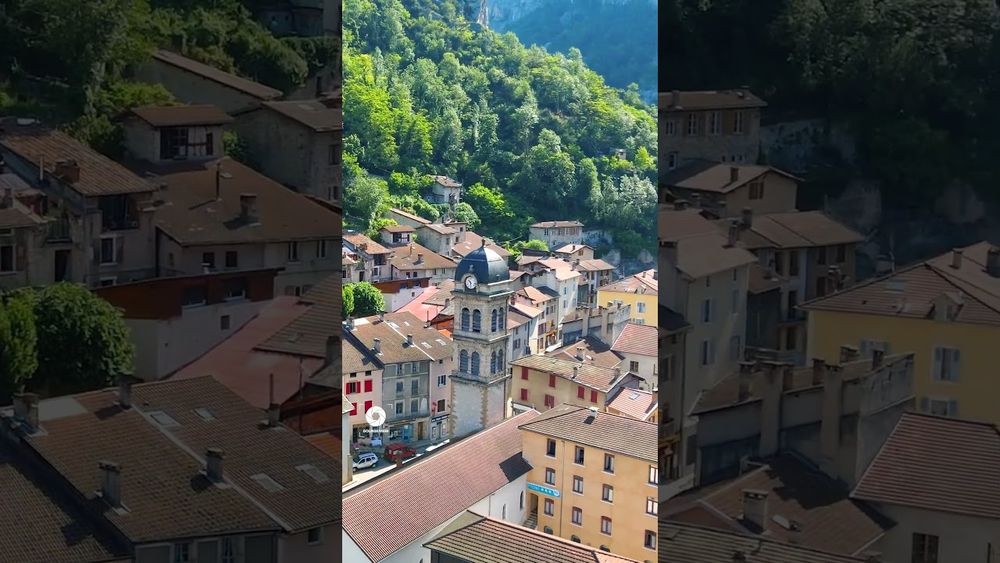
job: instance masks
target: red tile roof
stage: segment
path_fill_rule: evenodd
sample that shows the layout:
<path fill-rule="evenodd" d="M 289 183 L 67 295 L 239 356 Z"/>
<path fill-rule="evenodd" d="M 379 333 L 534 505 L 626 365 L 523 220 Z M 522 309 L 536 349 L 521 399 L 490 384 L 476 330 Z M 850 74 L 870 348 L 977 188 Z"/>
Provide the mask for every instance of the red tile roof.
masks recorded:
<path fill-rule="evenodd" d="M 521 436 L 517 426 L 536 418 L 539 414 L 533 410 L 525 412 L 487 429 L 444 447 L 380 478 L 345 493 L 343 499 L 343 529 L 372 562 L 380 561 L 464 511 L 476 503 L 529 471 L 530 467 L 521 456 Z M 378 519 L 372 515 L 390 516 Z"/>
<path fill-rule="evenodd" d="M 658 399 L 656 393 L 639 389 L 625 388 L 621 388 L 616 394 L 607 404 L 607 409 L 614 409 L 624 415 L 640 420 L 644 421 L 648 420 L 650 416 L 654 414 L 658 405 Z"/>
<path fill-rule="evenodd" d="M 651 269 L 627 277 L 599 288 L 600 291 L 605 291 L 625 293 L 630 293 L 642 295 L 647 294 L 656 294 L 658 291 L 658 280 L 655 269 Z"/>
<path fill-rule="evenodd" d="M 633 354 L 654 357 L 656 357 L 658 352 L 658 331 L 656 326 L 650 325 L 641 325 L 636 323 L 629 322 L 624 327 L 621 333 L 612 345 L 610 350 L 623 354 Z"/>
<path fill-rule="evenodd" d="M 860 480 L 852 494 L 853 498 L 880 503 L 906 506 L 936 512 L 945 512 L 983 518 L 1000 519 L 1000 433 L 995 425 L 907 412 L 900 420 Z"/>
<path fill-rule="evenodd" d="M 262 100 L 269 100 L 279 98 L 283 95 L 281 91 L 219 69 L 173 52 L 162 50 L 158 50 L 151 54 L 153 58 L 163 63 L 168 64 L 231 88 Z"/>
<path fill-rule="evenodd" d="M 632 457 L 657 464 L 658 424 L 641 421 L 631 417 L 604 412 L 596 413 L 587 408 L 566 404 L 562 404 L 541 414 L 533 420 L 521 425 L 521 429 L 587 446 Z"/>
<path fill-rule="evenodd" d="M 864 556 L 854 556 L 823 551 L 770 538 L 676 522 L 670 522 L 660 518 L 659 526 L 660 536 L 660 553 L 670 553 L 669 563 L 720 563 L 732 561 L 742 561 L 746 563 L 876 563 L 871 558 Z M 735 559 L 738 553 L 743 559 Z"/>

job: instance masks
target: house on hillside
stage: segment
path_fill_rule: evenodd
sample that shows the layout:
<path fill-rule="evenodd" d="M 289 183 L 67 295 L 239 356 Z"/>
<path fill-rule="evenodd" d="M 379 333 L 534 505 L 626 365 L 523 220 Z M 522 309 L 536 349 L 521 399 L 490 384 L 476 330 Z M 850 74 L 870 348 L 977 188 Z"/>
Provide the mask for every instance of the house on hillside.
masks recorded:
<path fill-rule="evenodd" d="M 760 152 L 760 126 L 761 112 L 768 104 L 745 88 L 718 91 L 672 91 L 659 94 L 659 144 L 661 155 L 659 161 L 665 165 L 661 170 L 670 171 L 691 160 L 705 160 L 717 162 L 743 164 L 757 164 Z"/>
<path fill-rule="evenodd" d="M 529 229 L 529 240 L 539 240 L 545 242 L 548 248 L 552 249 L 561 247 L 572 244 L 578 245 L 583 243 L 583 223 L 574 220 L 564 221 L 549 221 L 539 222 L 531 225 Z"/>
<path fill-rule="evenodd" d="M 432 177 L 431 193 L 428 199 L 431 203 L 438 204 L 448 204 L 455 205 L 460 204 L 463 187 L 461 183 L 449 177 L 437 175 Z"/>

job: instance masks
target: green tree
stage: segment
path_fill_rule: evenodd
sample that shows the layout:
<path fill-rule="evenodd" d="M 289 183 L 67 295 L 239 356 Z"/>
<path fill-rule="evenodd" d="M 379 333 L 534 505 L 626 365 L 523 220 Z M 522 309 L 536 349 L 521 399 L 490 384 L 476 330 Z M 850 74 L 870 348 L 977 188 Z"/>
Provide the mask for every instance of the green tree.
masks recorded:
<path fill-rule="evenodd" d="M 365 234 L 370 238 L 376 240 L 380 238 L 380 232 L 384 227 L 395 225 L 398 223 L 393 219 L 384 217 L 379 217 L 371 221 L 369 228 Z"/>
<path fill-rule="evenodd" d="M 25 292 L 17 292 L 0 297 L 0 400 L 9 399 L 11 394 L 20 391 L 34 374 L 38 366 L 37 355 L 37 338 L 34 313 L 30 295 Z"/>
<path fill-rule="evenodd" d="M 385 310 L 385 306 L 384 297 L 378 289 L 369 282 L 359 282 L 350 285 L 354 296 L 354 312 L 356 317 L 364 317 L 376 315 Z"/>
<path fill-rule="evenodd" d="M 468 202 L 460 202 L 455 206 L 453 215 L 456 220 L 467 224 L 469 230 L 477 230 L 481 223 L 480 219 L 476 212 Z"/>
<path fill-rule="evenodd" d="M 66 394 L 99 388 L 112 383 L 117 375 L 132 371 L 134 350 L 120 311 L 81 285 L 66 283 L 58 283 L 38 290 L 34 302 L 38 347 L 38 368 L 31 384 L 47 391 L 51 395 Z"/>
<path fill-rule="evenodd" d="M 345 284 L 342 288 L 342 313 L 345 318 L 353 315 L 354 309 L 354 301 L 353 284 Z"/>
<path fill-rule="evenodd" d="M 531 239 L 526 241 L 520 241 L 515 245 L 518 250 L 526 250 L 524 249 L 539 251 L 548 251 L 549 249 L 548 245 L 543 241 L 535 239 Z"/>

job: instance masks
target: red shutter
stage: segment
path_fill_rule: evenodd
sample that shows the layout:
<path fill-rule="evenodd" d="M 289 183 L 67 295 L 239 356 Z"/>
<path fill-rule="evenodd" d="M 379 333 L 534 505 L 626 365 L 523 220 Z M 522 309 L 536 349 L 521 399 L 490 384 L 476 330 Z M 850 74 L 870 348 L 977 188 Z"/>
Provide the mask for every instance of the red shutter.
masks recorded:
<path fill-rule="evenodd" d="M 366 413 L 371 409 L 372 405 L 372 401 L 368 400 L 370 401 L 365 401 L 365 411 Z"/>
<path fill-rule="evenodd" d="M 596 390 L 591 390 L 591 402 L 593 403 L 597 403 L 598 398 L 598 394 Z"/>
<path fill-rule="evenodd" d="M 350 413 L 352 416 L 357 414 L 357 403 L 352 403 L 352 409 Z"/>
<path fill-rule="evenodd" d="M 585 395 L 585 388 L 582 386 L 578 386 L 578 397 L 579 399 L 583 399 Z"/>
<path fill-rule="evenodd" d="M 556 377 L 554 374 L 550 374 L 549 379 L 549 387 L 555 387 L 555 381 Z"/>
<path fill-rule="evenodd" d="M 522 366 L 521 377 L 521 379 L 526 380 L 528 379 L 528 368 Z"/>
<path fill-rule="evenodd" d="M 522 401 L 527 401 L 528 399 L 528 390 L 526 389 L 521 389 L 520 396 Z"/>
<path fill-rule="evenodd" d="M 372 390 L 372 380 L 369 379 L 364 381 L 364 391 L 367 392 L 371 392 Z"/>

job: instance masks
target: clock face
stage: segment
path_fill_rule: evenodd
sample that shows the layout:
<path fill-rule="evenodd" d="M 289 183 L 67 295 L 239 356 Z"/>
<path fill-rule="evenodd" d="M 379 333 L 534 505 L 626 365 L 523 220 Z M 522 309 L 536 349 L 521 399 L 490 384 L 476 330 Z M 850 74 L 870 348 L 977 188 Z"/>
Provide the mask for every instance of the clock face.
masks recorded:
<path fill-rule="evenodd" d="M 477 280 L 474 276 L 470 276 L 465 279 L 465 285 L 469 290 L 474 289 L 477 285 Z"/>

